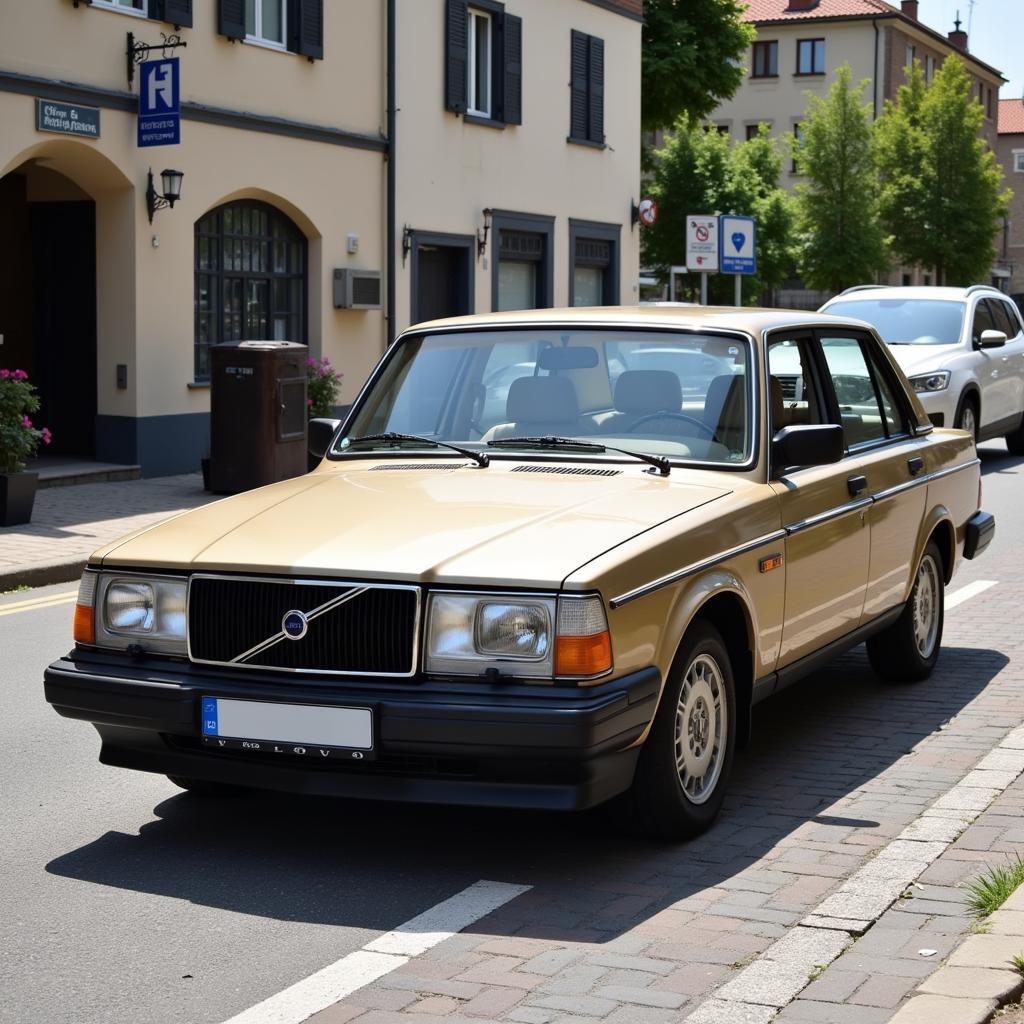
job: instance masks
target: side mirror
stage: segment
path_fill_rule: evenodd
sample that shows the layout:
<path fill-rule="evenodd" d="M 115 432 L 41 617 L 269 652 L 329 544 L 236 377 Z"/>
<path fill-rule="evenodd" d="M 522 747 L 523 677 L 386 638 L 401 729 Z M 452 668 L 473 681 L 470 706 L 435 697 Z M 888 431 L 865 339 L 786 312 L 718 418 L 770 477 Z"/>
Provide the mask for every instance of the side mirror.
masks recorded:
<path fill-rule="evenodd" d="M 816 425 L 799 425 L 784 427 L 775 434 L 772 440 L 771 452 L 773 475 L 778 475 L 786 468 L 834 464 L 843 458 L 845 450 L 843 428 L 836 424 Z"/>
<path fill-rule="evenodd" d="M 342 421 L 338 419 L 320 418 L 314 418 L 308 422 L 308 448 L 310 455 L 318 459 L 323 459 Z"/>
<path fill-rule="evenodd" d="M 1002 331 L 990 329 L 982 331 L 978 345 L 982 349 L 1003 347 L 1006 344 L 1007 338 L 1006 334 Z"/>

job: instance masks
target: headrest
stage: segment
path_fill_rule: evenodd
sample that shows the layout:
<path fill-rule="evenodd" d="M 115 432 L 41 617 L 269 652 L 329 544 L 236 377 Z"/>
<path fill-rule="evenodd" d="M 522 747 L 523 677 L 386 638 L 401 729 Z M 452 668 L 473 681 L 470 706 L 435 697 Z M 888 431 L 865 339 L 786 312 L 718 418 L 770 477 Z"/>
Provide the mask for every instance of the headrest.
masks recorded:
<path fill-rule="evenodd" d="M 674 372 L 664 370 L 634 370 L 623 372 L 616 381 L 614 396 L 614 406 L 617 411 L 626 413 L 639 414 L 670 411 L 679 413 L 682 403 L 682 393 L 680 381 Z"/>
<path fill-rule="evenodd" d="M 574 423 L 578 417 L 578 403 L 574 386 L 567 377 L 523 377 L 511 382 L 506 405 L 506 419 L 511 422 L 539 422 Z"/>
<path fill-rule="evenodd" d="M 723 415 L 726 405 L 733 401 L 741 394 L 743 376 L 731 374 L 723 374 L 715 377 L 709 383 L 705 404 L 705 423 L 717 423 Z"/>

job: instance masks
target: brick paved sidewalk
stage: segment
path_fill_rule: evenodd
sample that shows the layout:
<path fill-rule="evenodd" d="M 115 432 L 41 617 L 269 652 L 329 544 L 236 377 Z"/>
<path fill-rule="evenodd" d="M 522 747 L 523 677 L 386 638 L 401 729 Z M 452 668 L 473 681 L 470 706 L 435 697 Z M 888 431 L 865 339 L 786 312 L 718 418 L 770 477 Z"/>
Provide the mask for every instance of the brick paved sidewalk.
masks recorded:
<path fill-rule="evenodd" d="M 197 474 L 50 488 L 37 491 L 31 524 L 0 529 L 0 591 L 22 585 L 38 585 L 76 580 L 89 555 L 99 546 L 185 510 L 207 503 L 216 497 L 203 490 L 201 475 Z"/>

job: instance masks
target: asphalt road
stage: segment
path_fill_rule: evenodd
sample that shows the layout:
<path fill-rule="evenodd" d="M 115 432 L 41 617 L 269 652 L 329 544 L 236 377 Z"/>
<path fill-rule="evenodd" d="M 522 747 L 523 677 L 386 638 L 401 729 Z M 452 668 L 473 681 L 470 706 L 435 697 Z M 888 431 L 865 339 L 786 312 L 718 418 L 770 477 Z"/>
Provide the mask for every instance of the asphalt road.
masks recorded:
<path fill-rule="evenodd" d="M 74 590 L 66 585 L 0 597 L 0 749 L 3 753 L 0 817 L 5 830 L 0 868 L 0 1021 L 110 1024 L 176 1021 L 217 1024 L 307 976 L 480 879 L 525 883 L 556 894 L 550 906 L 518 927 L 534 936 L 583 936 L 589 893 L 616 879 L 667 872 L 664 903 L 693 891 L 694 881 L 722 885 L 741 860 L 763 856 L 815 813 L 807 792 L 849 793 L 893 762 L 976 696 L 1007 660 L 996 648 L 981 659 L 955 646 L 944 656 L 948 679 L 922 703 L 906 690 L 893 694 L 868 677 L 863 652 L 853 652 L 825 677 L 814 677 L 757 711 L 755 743 L 740 756 L 725 816 L 707 842 L 666 849 L 607 833 L 599 816 L 574 817 L 365 804 L 256 794 L 229 801 L 205 801 L 183 794 L 163 778 L 98 765 L 98 738 L 91 726 L 57 717 L 42 698 L 43 667 L 69 647 L 72 604 L 4 612 L 19 601 Z M 998 515 L 997 539 L 981 561 L 965 564 L 952 589 L 978 578 L 999 580 L 998 600 L 1019 600 L 1019 590 L 1006 579 L 1024 522 L 1019 497 L 1024 463 L 995 444 L 983 446 L 985 507 Z M 850 714 L 878 716 L 875 725 L 838 745 L 847 765 L 852 742 L 860 769 L 844 776 L 829 760 L 834 722 Z M 728 845 L 730 860 L 713 853 L 719 838 Z M 779 785 L 792 770 L 799 786 Z"/>

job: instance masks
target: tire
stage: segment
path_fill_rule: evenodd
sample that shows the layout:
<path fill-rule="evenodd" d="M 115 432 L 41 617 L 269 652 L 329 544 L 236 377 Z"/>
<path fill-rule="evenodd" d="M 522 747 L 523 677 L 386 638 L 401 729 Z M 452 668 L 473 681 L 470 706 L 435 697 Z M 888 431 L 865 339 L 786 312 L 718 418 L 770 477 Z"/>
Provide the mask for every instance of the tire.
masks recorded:
<path fill-rule="evenodd" d="M 237 796 L 245 792 L 244 788 L 228 784 L 193 778 L 171 775 L 166 776 L 171 782 L 191 795 L 207 798 L 228 798 Z"/>
<path fill-rule="evenodd" d="M 962 398 L 956 413 L 954 424 L 956 428 L 966 430 L 971 433 L 976 444 L 978 440 L 979 416 L 977 399 L 970 395 Z"/>
<path fill-rule="evenodd" d="M 632 787 L 614 802 L 612 810 L 620 825 L 637 834 L 664 839 L 692 838 L 707 829 L 715 819 L 724 799 L 735 747 L 737 711 L 731 659 L 719 633 L 709 623 L 697 621 L 686 634 L 665 687 L 652 727 L 641 751 Z M 693 767 L 705 769 L 699 777 Z"/>
<path fill-rule="evenodd" d="M 1005 435 L 1005 439 L 1008 451 L 1012 454 L 1017 455 L 1024 455 L 1024 419 L 1022 419 L 1021 425 L 1015 430 Z"/>
<path fill-rule="evenodd" d="M 879 677 L 890 682 L 915 682 L 927 678 L 931 673 L 939 657 L 944 619 L 944 579 L 942 558 L 935 540 L 929 540 L 918 567 L 911 593 L 899 618 L 891 626 L 867 640 L 867 650 L 871 666 Z"/>

